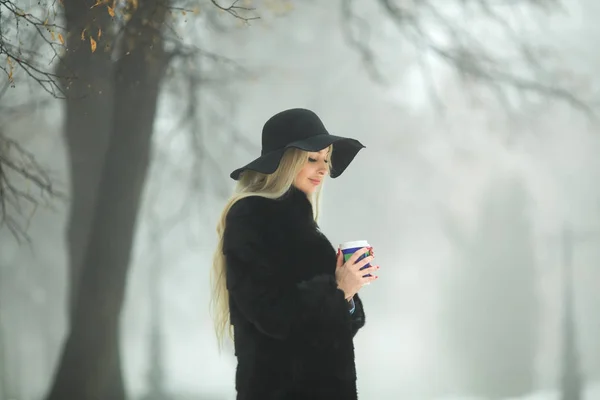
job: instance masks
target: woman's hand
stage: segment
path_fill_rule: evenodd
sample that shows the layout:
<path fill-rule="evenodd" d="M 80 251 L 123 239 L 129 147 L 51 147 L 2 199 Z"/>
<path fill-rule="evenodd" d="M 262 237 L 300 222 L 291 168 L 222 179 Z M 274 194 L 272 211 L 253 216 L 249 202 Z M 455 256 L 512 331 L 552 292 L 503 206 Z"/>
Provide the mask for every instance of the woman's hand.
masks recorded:
<path fill-rule="evenodd" d="M 345 294 L 345 298 L 348 299 L 352 298 L 363 286 L 378 278 L 372 273 L 380 268 L 372 265 L 370 267 L 360 270 L 363 267 L 375 258 L 372 256 L 368 256 L 357 262 L 357 259 L 370 250 L 369 248 L 363 248 L 358 250 L 344 263 L 344 256 L 342 252 L 338 250 L 337 262 L 335 275 L 338 286 Z M 363 276 L 371 273 L 372 276 Z"/>

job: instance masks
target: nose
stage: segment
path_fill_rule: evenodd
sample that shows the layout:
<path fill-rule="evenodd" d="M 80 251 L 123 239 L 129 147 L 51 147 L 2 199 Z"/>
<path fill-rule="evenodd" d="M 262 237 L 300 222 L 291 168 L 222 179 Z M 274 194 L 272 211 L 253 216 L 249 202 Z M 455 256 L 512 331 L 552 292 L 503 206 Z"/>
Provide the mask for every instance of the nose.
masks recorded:
<path fill-rule="evenodd" d="M 319 175 L 324 176 L 326 174 L 327 170 L 327 164 L 325 164 L 324 162 L 320 164 L 320 169 L 319 167 L 318 173 Z"/>

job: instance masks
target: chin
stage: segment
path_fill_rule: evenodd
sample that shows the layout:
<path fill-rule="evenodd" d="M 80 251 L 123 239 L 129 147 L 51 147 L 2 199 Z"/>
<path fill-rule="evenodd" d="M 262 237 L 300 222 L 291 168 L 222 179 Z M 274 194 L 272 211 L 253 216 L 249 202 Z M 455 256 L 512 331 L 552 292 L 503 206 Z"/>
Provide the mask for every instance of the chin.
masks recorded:
<path fill-rule="evenodd" d="M 299 187 L 298 188 L 299 190 L 308 195 L 312 195 L 316 190 L 317 188 L 311 185 L 305 185 L 307 186 Z"/>

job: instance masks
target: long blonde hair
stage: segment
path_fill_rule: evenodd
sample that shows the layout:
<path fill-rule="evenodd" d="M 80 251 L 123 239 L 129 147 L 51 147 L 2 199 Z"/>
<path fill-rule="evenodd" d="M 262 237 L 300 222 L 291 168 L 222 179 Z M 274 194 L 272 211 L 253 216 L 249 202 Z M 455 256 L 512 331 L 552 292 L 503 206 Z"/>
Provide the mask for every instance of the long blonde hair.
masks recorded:
<path fill-rule="evenodd" d="M 294 148 L 286 150 L 277 169 L 273 174 L 265 174 L 249 170 L 244 171 L 241 175 L 234 193 L 228 200 L 221 214 L 217 227 L 218 243 L 214 253 L 211 274 L 211 285 L 212 289 L 211 304 L 211 313 L 219 348 L 222 348 L 227 330 L 231 340 L 233 340 L 233 328 L 230 322 L 229 301 L 228 291 L 226 285 L 226 263 L 223 251 L 223 235 L 225 228 L 226 217 L 233 204 L 246 197 L 259 196 L 270 199 L 277 199 L 284 195 L 292 186 L 297 175 L 308 160 L 308 152 Z M 309 199 L 313 207 L 313 216 L 316 221 L 319 215 L 319 204 L 321 192 L 321 186 Z M 329 146 L 328 165 L 331 170 L 332 146 Z"/>

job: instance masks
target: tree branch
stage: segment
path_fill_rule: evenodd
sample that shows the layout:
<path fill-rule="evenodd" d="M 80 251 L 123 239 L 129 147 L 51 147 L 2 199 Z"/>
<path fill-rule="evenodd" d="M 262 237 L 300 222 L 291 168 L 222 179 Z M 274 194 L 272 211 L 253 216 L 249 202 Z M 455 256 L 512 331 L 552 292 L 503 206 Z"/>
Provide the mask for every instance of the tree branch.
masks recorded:
<path fill-rule="evenodd" d="M 353 12 L 352 4 L 354 0 L 341 0 L 342 24 L 342 28 L 344 36 L 351 47 L 354 47 L 361 56 L 363 64 L 367 70 L 372 79 L 380 83 L 384 82 L 383 77 L 375 66 L 375 56 L 367 41 L 370 37 L 370 27 L 368 23 L 364 18 L 360 17 Z"/>
<path fill-rule="evenodd" d="M 14 88 L 16 74 L 22 72 L 44 89 L 47 93 L 56 98 L 65 98 L 65 94 L 57 81 L 61 77 L 54 73 L 52 65 L 56 59 L 60 57 L 65 40 L 60 32 L 65 28 L 53 22 L 56 18 L 56 10 L 52 13 L 54 5 L 48 6 L 43 3 L 38 3 L 39 7 L 25 11 L 19 8 L 13 0 L 0 0 L 0 56 L 4 55 L 6 59 L 6 66 L 0 66 L 4 72 L 10 85 Z M 33 13 L 45 15 L 47 19 L 43 19 Z M 10 38 L 6 33 L 12 33 Z M 50 54 L 49 58 L 43 54 Z"/>
<path fill-rule="evenodd" d="M 508 3 L 489 0 L 478 0 L 467 2 L 456 0 L 454 6 L 467 10 L 471 5 L 482 19 L 499 28 L 518 52 L 519 60 L 504 60 L 492 50 L 489 43 L 482 43 L 477 35 L 468 28 L 472 26 L 460 18 L 452 18 L 441 11 L 440 5 L 429 0 L 415 0 L 398 5 L 394 0 L 377 0 L 377 4 L 405 39 L 415 47 L 420 56 L 431 55 L 449 65 L 462 76 L 472 78 L 482 84 L 491 86 L 496 90 L 500 87 L 509 88 L 559 99 L 591 117 L 595 116 L 592 104 L 574 93 L 566 87 L 557 85 L 558 79 L 545 70 L 540 51 L 519 36 L 499 11 L 500 7 L 505 11 L 521 6 L 537 7 L 546 11 L 558 10 L 562 7 L 560 0 L 516 0 Z M 344 18 L 342 27 L 348 44 L 357 50 L 371 76 L 378 76 L 374 52 L 368 45 L 367 40 L 357 35 L 348 34 L 358 25 L 364 31 L 365 22 L 356 16 L 352 9 L 354 1 L 341 0 L 341 10 Z M 429 65 L 424 57 L 419 60 L 419 66 L 429 84 L 430 89 L 434 87 L 432 74 L 428 71 Z M 443 44 L 434 38 L 434 29 L 428 26 L 443 29 L 448 43 Z M 519 62 L 524 62 L 528 72 L 514 72 Z"/>
<path fill-rule="evenodd" d="M 10 231 L 20 244 L 22 240 L 28 241 L 27 228 L 34 213 L 41 204 L 48 208 L 56 198 L 65 198 L 64 194 L 53 187 L 53 181 L 45 169 L 37 161 L 34 155 L 25 149 L 12 139 L 6 137 L 0 131 L 0 228 L 5 225 Z"/>
<path fill-rule="evenodd" d="M 62 76 L 54 72 L 54 64 L 63 57 L 67 40 L 77 47 L 78 37 L 72 38 L 62 37 L 67 30 L 55 22 L 59 13 L 64 14 L 64 9 L 55 10 L 55 0 L 48 3 L 43 0 L 26 11 L 19 9 L 16 0 L 0 0 L 0 58 L 0 68 L 7 78 L 0 83 L 0 97 L 8 93 L 15 85 L 17 75 L 22 74 L 31 81 L 36 83 L 54 98 L 65 99 L 68 94 L 62 82 L 77 78 Z M 54 187 L 52 178 L 31 153 L 14 140 L 3 135 L 0 128 L 0 227 L 7 227 L 18 241 L 28 240 L 27 227 L 31 218 L 39 206 L 50 206 L 53 199 L 66 197 Z M 153 34 L 162 35 L 174 48 L 168 61 L 175 59 L 192 61 L 203 59 L 219 65 L 219 71 L 224 66 L 237 77 L 245 75 L 244 69 L 234 61 L 192 46 L 186 46 L 173 29 L 156 26 Z M 216 8 L 246 22 L 259 18 L 250 14 L 254 8 L 239 6 L 237 0 L 229 6 L 222 6 L 213 0 L 212 2 Z M 115 26 L 94 26 L 108 32 L 112 28 L 119 31 L 119 25 L 127 20 L 124 13 L 140 11 L 136 8 L 129 10 L 130 3 L 124 9 L 99 11 L 113 13 Z M 197 74 L 197 83 L 208 87 L 212 83 L 223 83 L 231 80 L 215 78 L 201 78 Z M 156 0 L 157 5 L 184 13 L 197 11 L 173 6 L 169 2 Z M 12 106 L 0 108 L 4 117 L 19 111 L 19 107 Z M 83 12 L 87 11 L 89 5 L 72 0 L 72 6 Z M 218 163 L 207 152 L 202 154 L 213 169 Z M 92 7 L 109 4 L 104 0 L 95 3 Z M 188 88 L 196 90 L 197 84 Z M 192 126 L 195 133 L 199 128 Z M 101 36 L 98 30 L 97 39 Z M 81 34 L 83 39 L 85 30 Z"/>
<path fill-rule="evenodd" d="M 218 4 L 216 0 L 211 0 L 211 3 L 215 6 L 220 10 L 228 13 L 234 17 L 241 20 L 245 22 L 249 22 L 249 21 L 258 19 L 261 17 L 255 16 L 246 17 L 245 14 L 252 11 L 256 10 L 253 8 L 241 6 L 237 6 L 239 0 L 235 0 L 229 7 L 225 7 Z"/>

